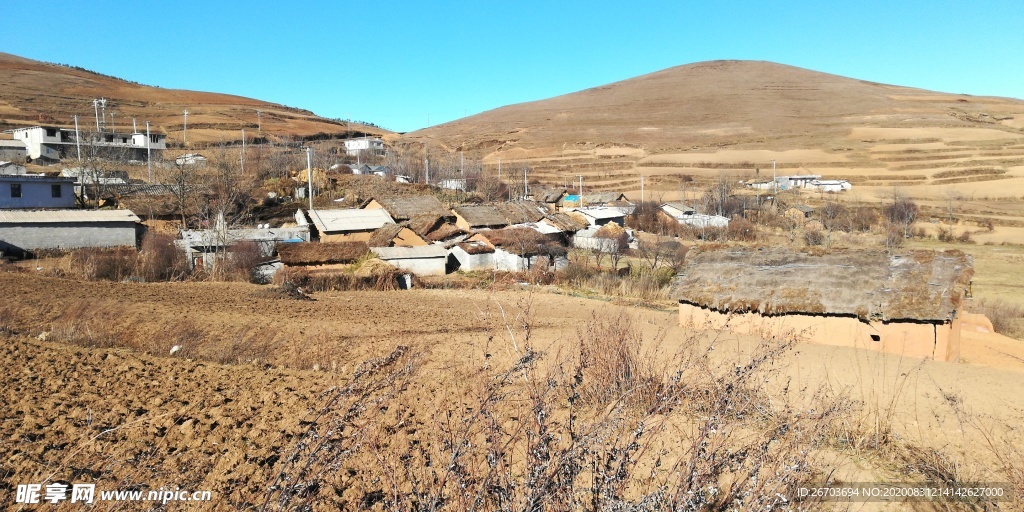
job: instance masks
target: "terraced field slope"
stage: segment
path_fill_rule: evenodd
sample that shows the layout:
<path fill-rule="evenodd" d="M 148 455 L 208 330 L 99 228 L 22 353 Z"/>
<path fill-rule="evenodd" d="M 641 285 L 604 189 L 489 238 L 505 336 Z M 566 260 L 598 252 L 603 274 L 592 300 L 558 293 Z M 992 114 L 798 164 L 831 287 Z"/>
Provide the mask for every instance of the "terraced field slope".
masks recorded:
<path fill-rule="evenodd" d="M 867 82 L 768 62 L 716 61 L 681 66 L 620 82 L 541 101 L 509 106 L 405 135 L 407 140 L 434 143 L 451 149 L 475 152 L 494 168 L 500 158 L 505 169 L 531 168 L 531 177 L 547 183 L 568 184 L 582 176 L 586 190 L 616 190 L 639 196 L 640 176 L 644 176 L 647 197 L 675 198 L 690 184 L 722 177 L 770 178 L 774 159 L 779 174 L 814 174 L 851 180 L 857 192 L 868 199 L 892 194 L 892 186 L 906 187 L 909 194 L 923 198 L 938 198 L 952 189 L 977 198 L 1007 199 L 1024 197 L 1024 100 L 952 94 Z"/>

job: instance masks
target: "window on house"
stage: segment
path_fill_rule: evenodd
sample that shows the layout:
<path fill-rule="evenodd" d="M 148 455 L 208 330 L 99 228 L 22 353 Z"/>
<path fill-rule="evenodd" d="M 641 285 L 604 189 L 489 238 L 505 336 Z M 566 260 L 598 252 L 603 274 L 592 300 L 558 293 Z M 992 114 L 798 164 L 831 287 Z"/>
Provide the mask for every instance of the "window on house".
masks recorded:
<path fill-rule="evenodd" d="M 11 198 L 22 198 L 22 193 L 21 184 L 11 184 L 10 188 Z"/>
<path fill-rule="evenodd" d="M 51 196 L 54 198 L 61 198 L 62 196 L 62 189 L 61 185 L 57 184 L 53 184 L 55 185 L 51 185 Z"/>
<path fill-rule="evenodd" d="M 48 137 L 52 137 L 56 136 L 57 129 L 46 129 L 46 134 Z"/>

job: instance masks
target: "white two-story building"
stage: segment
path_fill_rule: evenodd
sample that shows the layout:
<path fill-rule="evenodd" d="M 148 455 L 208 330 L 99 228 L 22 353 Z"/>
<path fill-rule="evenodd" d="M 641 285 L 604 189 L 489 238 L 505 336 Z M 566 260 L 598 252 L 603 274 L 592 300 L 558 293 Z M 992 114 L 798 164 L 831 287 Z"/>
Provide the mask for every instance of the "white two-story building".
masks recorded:
<path fill-rule="evenodd" d="M 34 161 L 55 162 L 65 158 L 77 158 L 79 149 L 85 154 L 91 154 L 120 159 L 145 161 L 149 153 L 160 152 L 166 149 L 166 135 L 159 133 L 152 133 L 148 136 L 144 133 L 86 133 L 79 131 L 80 138 L 74 129 L 68 129 L 49 126 L 35 126 L 9 130 L 5 133 L 11 133 L 14 139 L 25 144 L 28 158 Z"/>

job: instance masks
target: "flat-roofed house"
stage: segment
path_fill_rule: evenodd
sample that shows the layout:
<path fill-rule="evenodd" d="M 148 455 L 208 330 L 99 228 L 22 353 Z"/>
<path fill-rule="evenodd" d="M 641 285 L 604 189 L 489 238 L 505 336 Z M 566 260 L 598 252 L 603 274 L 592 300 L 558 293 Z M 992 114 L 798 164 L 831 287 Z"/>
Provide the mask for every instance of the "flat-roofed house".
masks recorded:
<path fill-rule="evenodd" d="M 570 211 L 577 212 L 585 217 L 591 226 L 602 226 L 609 223 L 615 223 L 621 226 L 625 226 L 625 214 L 619 208 L 611 207 L 589 207 L 585 208 L 575 208 Z"/>
<path fill-rule="evenodd" d="M 370 250 L 381 260 L 395 267 L 417 275 L 445 275 L 448 253 L 443 245 L 434 244 L 414 247 L 371 247 Z"/>
<path fill-rule="evenodd" d="M 75 178 L 70 178 L 33 175 L 0 175 L 0 209 L 74 208 L 76 204 L 75 187 Z"/>
<path fill-rule="evenodd" d="M 309 210 L 309 218 L 315 226 L 319 233 L 320 242 L 368 242 L 375 231 L 386 225 L 396 224 L 388 212 L 382 209 L 351 209 L 321 210 Z"/>
<path fill-rule="evenodd" d="M 141 231 L 138 217 L 129 210 L 0 210 L 0 252 L 8 254 L 22 254 L 27 251 L 46 249 L 72 249 L 92 247 L 109 247 L 126 246 L 135 247 Z"/>

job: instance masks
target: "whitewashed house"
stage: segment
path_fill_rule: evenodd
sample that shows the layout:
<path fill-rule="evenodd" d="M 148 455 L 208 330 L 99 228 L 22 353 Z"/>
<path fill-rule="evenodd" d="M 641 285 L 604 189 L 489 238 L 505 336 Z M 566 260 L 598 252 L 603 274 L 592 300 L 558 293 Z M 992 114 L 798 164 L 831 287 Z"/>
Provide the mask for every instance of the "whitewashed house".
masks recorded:
<path fill-rule="evenodd" d="M 495 270 L 495 265 L 494 260 L 495 248 L 483 237 L 474 235 L 466 240 L 451 247 L 449 259 L 449 267 L 455 270 L 467 271 L 490 270 Z M 454 258 L 457 262 L 450 262 Z"/>
<path fill-rule="evenodd" d="M 345 140 L 344 143 L 347 155 L 352 156 L 363 154 L 383 155 L 385 151 L 385 146 L 383 140 L 379 138 L 363 137 L 362 138 L 350 139 Z"/>
<path fill-rule="evenodd" d="M 609 223 L 615 223 L 621 226 L 625 226 L 625 215 L 621 209 L 617 207 L 589 207 L 585 208 L 574 208 L 568 211 L 574 211 L 583 215 L 591 226 L 602 226 Z"/>
<path fill-rule="evenodd" d="M 846 180 L 814 180 L 809 183 L 808 188 L 811 188 L 820 192 L 824 192 L 835 193 L 847 191 L 852 189 L 852 185 Z"/>
<path fill-rule="evenodd" d="M 149 152 L 161 152 L 166 149 L 166 134 L 151 132 L 148 137 L 146 133 L 109 133 L 91 134 L 87 137 L 84 132 L 50 126 L 34 126 L 4 131 L 12 134 L 13 138 L 26 144 L 27 158 L 49 162 L 55 162 L 70 156 L 76 156 L 79 146 L 90 146 L 94 149 L 98 149 L 101 153 L 118 154 L 126 159 L 145 161 Z"/>
<path fill-rule="evenodd" d="M 371 247 L 370 250 L 381 260 L 393 266 L 411 273 L 422 276 L 431 275 L 445 275 L 448 252 L 443 245 L 436 244 L 413 247 Z"/>

